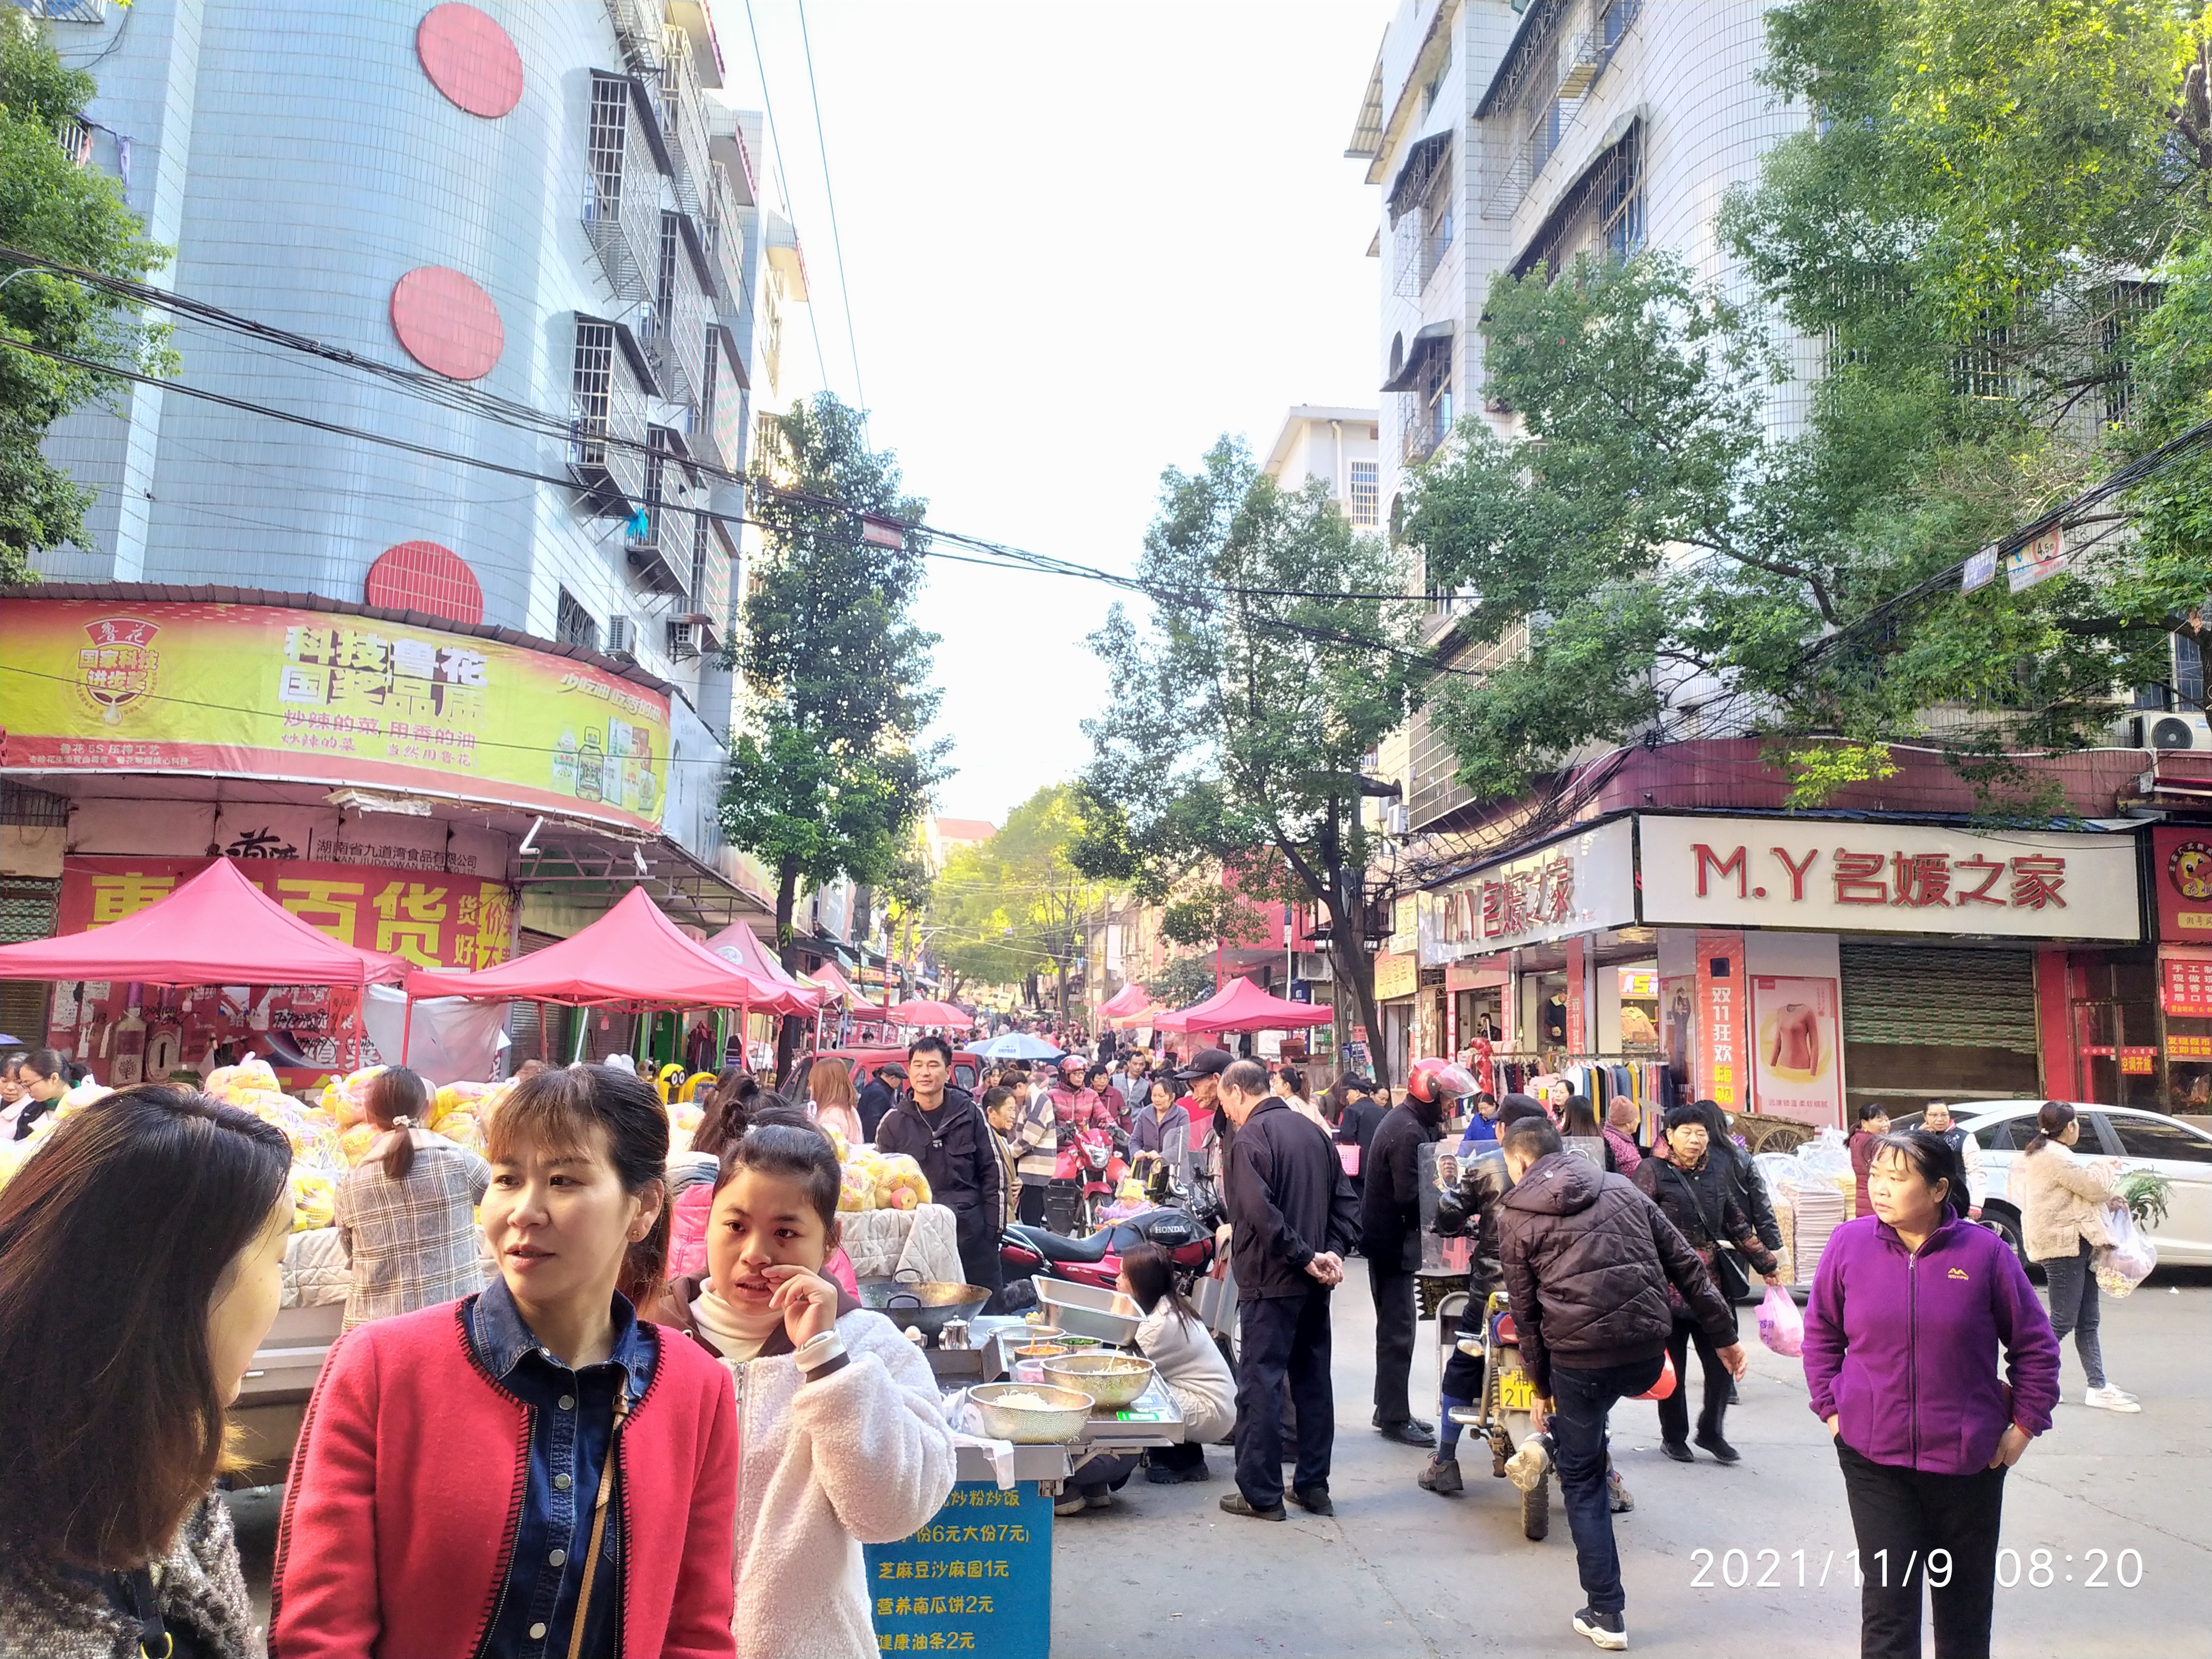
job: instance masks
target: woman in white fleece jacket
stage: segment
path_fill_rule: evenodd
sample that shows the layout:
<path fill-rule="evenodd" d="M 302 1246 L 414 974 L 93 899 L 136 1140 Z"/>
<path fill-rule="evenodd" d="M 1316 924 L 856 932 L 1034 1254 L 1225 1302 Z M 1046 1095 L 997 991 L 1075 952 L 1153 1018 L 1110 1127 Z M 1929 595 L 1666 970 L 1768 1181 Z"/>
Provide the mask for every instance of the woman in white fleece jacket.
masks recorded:
<path fill-rule="evenodd" d="M 724 1158 L 708 1230 L 708 1278 L 677 1279 L 659 1312 L 720 1357 L 734 1377 L 739 1418 L 739 1482 L 734 1549 L 736 1652 L 748 1659 L 866 1659 L 878 1653 L 860 1544 L 896 1542 L 930 1521 L 955 1483 L 954 1442 L 928 1363 L 886 1317 L 862 1309 L 822 1271 L 838 1239 L 839 1165 L 825 1138 L 814 1128 L 775 1124 L 754 1127 Z"/>
<path fill-rule="evenodd" d="M 1146 1311 L 1136 1334 L 1136 1346 L 1152 1360 L 1184 1418 L 1185 1441 L 1178 1446 L 1154 1449 L 1149 1455 L 1148 1479 L 1157 1484 L 1208 1480 L 1204 1445 L 1228 1436 L 1235 1427 L 1236 1382 L 1208 1328 L 1175 1287 L 1170 1259 L 1155 1246 L 1143 1243 L 1124 1253 L 1118 1287 Z"/>

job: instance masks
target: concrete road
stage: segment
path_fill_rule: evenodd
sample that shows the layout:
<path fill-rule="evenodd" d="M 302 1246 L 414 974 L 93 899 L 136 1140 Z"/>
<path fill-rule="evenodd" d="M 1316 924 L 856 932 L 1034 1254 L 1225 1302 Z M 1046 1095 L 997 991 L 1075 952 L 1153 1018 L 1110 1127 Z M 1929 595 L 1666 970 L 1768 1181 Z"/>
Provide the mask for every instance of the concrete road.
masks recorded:
<path fill-rule="evenodd" d="M 1424 1453 L 1382 1442 L 1370 1428 L 1373 1316 L 1358 1261 L 1335 1308 L 1336 1516 L 1268 1524 L 1222 1515 L 1231 1454 L 1211 1448 L 1212 1483 L 1157 1487 L 1136 1477 L 1109 1509 L 1057 1522 L 1054 1652 L 1057 1659 L 1237 1656 L 1441 1656 L 1595 1652 L 1570 1626 L 1581 1601 L 1569 1532 L 1556 1498 L 1549 1540 L 1523 1540 L 1510 1484 L 1490 1476 L 1487 1454 L 1464 1449 L 1465 1496 L 1442 1500 L 1413 1485 Z M 2003 1542 L 2021 1557 L 2020 1583 L 1996 1595 L 1995 1652 L 2072 1659 L 2200 1651 L 2212 1620 L 2212 1274 L 2161 1273 L 2130 1299 L 2105 1307 L 2104 1345 L 2112 1378 L 2143 1399 L 2140 1417 L 2082 1408 L 2083 1376 L 2069 1347 L 2063 1370 L 2069 1402 L 2008 1479 Z M 1626 1586 L 1631 1652 L 1765 1659 L 1856 1653 L 1858 1601 L 1844 1558 L 1853 1537 L 1829 1437 L 1808 1410 L 1802 1367 L 1759 1346 L 1749 1309 L 1741 1319 L 1753 1367 L 1727 1426 L 1742 1463 L 1676 1465 L 1658 1452 L 1655 1407 L 1624 1402 L 1613 1415 L 1614 1453 L 1638 1508 L 1615 1520 Z M 1417 1396 L 1436 1393 L 1434 1325 L 1425 1324 L 1414 1374 Z M 2113 1563 L 2124 1549 L 2140 1553 L 2140 1581 L 2124 1588 Z M 2048 1586 L 2031 1585 L 2037 1550 L 2051 1552 Z"/>

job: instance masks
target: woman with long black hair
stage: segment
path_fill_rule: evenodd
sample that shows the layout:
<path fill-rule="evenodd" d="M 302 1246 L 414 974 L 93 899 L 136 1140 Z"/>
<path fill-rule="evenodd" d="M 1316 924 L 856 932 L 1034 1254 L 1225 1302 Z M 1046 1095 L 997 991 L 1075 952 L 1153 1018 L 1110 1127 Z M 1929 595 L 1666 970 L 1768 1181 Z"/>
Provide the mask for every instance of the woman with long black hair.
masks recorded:
<path fill-rule="evenodd" d="M 225 1465 L 228 1412 L 281 1302 L 283 1258 L 294 1220 L 289 1142 L 275 1126 L 203 1095 L 150 1085 L 124 1091 L 58 1125 L 0 1195 L 0 1651 L 83 1659 L 143 1653 L 213 1659 L 257 1659 L 263 1648 L 224 1503 L 212 1484 Z"/>

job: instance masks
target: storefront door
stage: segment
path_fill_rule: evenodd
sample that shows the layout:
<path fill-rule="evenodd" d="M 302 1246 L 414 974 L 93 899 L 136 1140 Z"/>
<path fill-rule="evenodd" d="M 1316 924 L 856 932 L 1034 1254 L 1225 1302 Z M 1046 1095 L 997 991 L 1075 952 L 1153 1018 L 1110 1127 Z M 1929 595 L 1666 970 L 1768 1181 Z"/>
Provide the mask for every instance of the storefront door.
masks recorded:
<path fill-rule="evenodd" d="M 2168 1110 L 2158 1076 L 2160 1038 L 2152 964 L 2091 960 L 2084 963 L 2078 957 L 2072 1012 L 2077 1067 L 2075 1097 L 2081 1102 Z"/>

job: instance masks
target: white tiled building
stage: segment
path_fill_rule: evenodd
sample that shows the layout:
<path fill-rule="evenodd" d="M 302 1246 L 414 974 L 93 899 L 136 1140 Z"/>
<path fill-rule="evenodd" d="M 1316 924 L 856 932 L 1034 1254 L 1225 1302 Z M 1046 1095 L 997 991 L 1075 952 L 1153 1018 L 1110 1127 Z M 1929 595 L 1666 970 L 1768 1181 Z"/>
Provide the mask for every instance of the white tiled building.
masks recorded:
<path fill-rule="evenodd" d="M 724 102 L 722 49 L 702 0 L 488 0 L 475 5 L 393 0 L 18 0 L 41 17 L 65 61 L 94 74 L 93 165 L 118 176 L 153 237 L 177 251 L 156 282 L 186 297 L 405 373 L 409 380 L 365 373 L 190 319 L 176 319 L 180 383 L 443 452 L 426 456 L 143 386 L 122 394 L 119 416 L 86 410 L 54 428 L 48 453 L 98 492 L 84 544 L 40 557 L 50 580 L 225 585 L 378 603 L 377 561 L 404 544 L 432 544 L 458 557 L 481 591 L 479 621 L 627 657 L 672 685 L 700 720 L 726 728 L 731 687 L 712 660 L 741 594 L 737 529 L 684 509 L 739 514 L 744 492 L 699 469 L 743 471 L 758 408 L 784 409 L 799 389 L 786 343 L 806 295 L 797 234 L 769 198 L 759 117 Z M 483 471 L 446 456 L 482 459 L 550 483 Z"/>
<path fill-rule="evenodd" d="M 1379 411 L 1370 408 L 1299 405 L 1291 407 L 1261 469 L 1286 489 L 1297 489 L 1313 478 L 1322 480 L 1355 528 L 1374 530 L 1380 526 Z"/>
<path fill-rule="evenodd" d="M 1364 161 L 1382 201 L 1373 252 L 1381 263 L 1380 352 L 1384 514 L 1402 485 L 1404 468 L 1432 452 L 1457 417 L 1478 409 L 1484 374 L 1479 319 L 1495 273 L 1560 267 L 1580 251 L 1625 252 L 1646 243 L 1672 250 L 1726 290 L 1731 280 L 1715 225 L 1727 189 L 1755 179 L 1760 155 L 1805 118 L 1753 78 L 1765 55 L 1764 0 L 1407 0 L 1388 27 L 1346 155 Z M 1774 402 L 1773 418 L 1790 422 L 1802 404 L 1785 390 Z"/>

